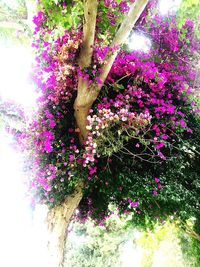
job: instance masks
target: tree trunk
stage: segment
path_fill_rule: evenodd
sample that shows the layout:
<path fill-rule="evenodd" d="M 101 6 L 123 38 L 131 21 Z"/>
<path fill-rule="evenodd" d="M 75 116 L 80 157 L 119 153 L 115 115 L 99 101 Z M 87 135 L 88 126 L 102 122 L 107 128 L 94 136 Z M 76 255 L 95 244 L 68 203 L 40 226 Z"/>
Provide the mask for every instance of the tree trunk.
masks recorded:
<path fill-rule="evenodd" d="M 69 225 L 71 216 L 72 216 L 80 201 L 82 197 L 82 190 L 83 186 L 81 183 L 76 189 L 74 193 L 66 198 L 64 202 L 58 206 L 54 207 L 53 209 L 48 212 L 47 219 L 47 228 L 48 226 L 47 235 L 47 262 L 48 260 L 47 266 L 50 267 L 64 267 L 64 260 L 65 246 L 67 235 L 67 229 Z"/>
<path fill-rule="evenodd" d="M 74 111 L 75 109 L 74 115 L 76 119 L 76 123 L 78 128 L 79 128 L 79 140 L 82 146 L 87 139 L 88 133 L 87 127 L 86 129 L 87 123 L 87 116 L 89 115 L 90 105 L 85 107 L 78 106 L 75 101 L 74 107 Z"/>

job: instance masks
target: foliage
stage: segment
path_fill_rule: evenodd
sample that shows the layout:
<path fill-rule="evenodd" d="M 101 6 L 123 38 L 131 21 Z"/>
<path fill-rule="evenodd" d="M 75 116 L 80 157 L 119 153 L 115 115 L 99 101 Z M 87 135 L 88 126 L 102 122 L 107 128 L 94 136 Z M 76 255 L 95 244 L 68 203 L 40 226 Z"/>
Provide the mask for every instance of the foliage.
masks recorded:
<path fill-rule="evenodd" d="M 95 227 L 93 222 L 89 221 L 85 224 L 75 223 L 73 226 L 73 232 L 70 232 L 66 248 L 66 266 L 83 266 L 87 267 L 91 266 L 99 266 L 97 267 L 106 266 L 122 266 L 120 255 L 123 246 L 133 233 L 131 229 L 125 231 L 126 225 L 126 220 L 121 220 L 115 215 L 114 215 L 107 220 L 105 228 L 100 226 Z"/>
<path fill-rule="evenodd" d="M 199 240 L 195 239 L 182 231 L 179 234 L 180 242 L 184 257 L 185 261 L 188 267 L 189 266 L 195 267 L 199 266 L 200 262 L 200 245 Z M 199 220 L 195 223 L 199 225 Z M 198 231 L 199 233 L 199 230 Z"/>
<path fill-rule="evenodd" d="M 14 2 L 16 3 L 6 3 L 6 1 L 1 1 L 0 12 L 0 21 L 8 21 L 12 20 L 26 19 L 27 15 L 27 9 L 25 0 L 18 0 Z"/>
<path fill-rule="evenodd" d="M 44 203 L 52 207 L 61 203 L 67 195 L 72 193 L 79 180 L 85 182 L 84 196 L 80 204 L 80 217 L 83 221 L 90 216 L 101 222 L 109 214 L 108 207 L 109 203 L 115 203 L 119 208 L 119 213 L 133 213 L 132 222 L 141 227 L 151 227 L 158 220 L 163 220 L 172 213 L 186 221 L 191 216 L 198 216 L 199 198 L 199 126 L 198 107 L 196 102 L 199 76 L 197 65 L 200 45 L 194 31 L 194 23 L 188 19 L 180 30 L 177 26 L 176 17 L 163 18 L 157 13 L 151 16 L 151 2 L 137 23 L 135 31 L 148 35 L 151 39 L 152 47 L 148 53 L 130 51 L 126 46 L 122 47 L 98 96 L 88 115 L 88 137 L 83 147 L 79 142 L 77 132 L 79 132 L 74 116 L 73 104 L 77 94 L 78 79 L 81 77 L 90 84 L 101 84 L 99 77 L 103 66 L 106 52 L 119 25 L 129 9 L 129 1 L 99 1 L 98 13 L 92 67 L 80 69 L 78 63 L 83 38 L 82 25 L 83 7 L 80 1 L 50 1 L 43 0 L 39 6 L 39 10 L 33 21 L 36 25 L 34 47 L 37 53 L 35 71 L 33 77 L 41 96 L 38 100 L 38 112 L 22 136 L 20 141 L 29 151 L 32 159 L 30 163 L 31 173 L 29 183 L 30 193 L 33 197 L 31 201 Z"/>
<path fill-rule="evenodd" d="M 28 17 L 28 12 L 25 0 L 18 0 L 14 2 L 5 3 L 7 2 L 2 0 L 0 4 L 0 42 L 4 44 L 10 45 L 12 43 L 22 43 L 27 44 L 27 42 L 30 46 L 30 39 L 32 36 L 30 28 L 27 21 Z"/>
<path fill-rule="evenodd" d="M 66 249 L 66 266 L 72 267 L 79 266 L 96 266 L 100 267 L 105 266 L 130 266 L 134 258 L 135 262 L 140 262 L 140 267 L 161 266 L 177 266 L 182 267 L 186 266 L 190 267 L 195 266 L 195 262 L 197 262 L 199 254 L 192 245 L 192 241 L 178 226 L 176 221 L 167 221 L 161 224 L 156 224 L 153 231 L 136 231 L 132 225 L 127 228 L 127 220 L 129 216 L 125 216 L 120 220 L 116 213 L 107 220 L 104 227 L 100 226 L 94 226 L 94 223 L 89 219 L 85 224 L 73 223 L 69 234 Z"/>
<path fill-rule="evenodd" d="M 200 1 L 198 0 L 183 0 L 179 9 L 177 13 L 177 17 L 178 27 L 180 27 L 180 28 L 184 25 L 186 20 L 189 18 L 195 23 L 195 33 L 197 34 L 198 38 L 200 38 L 199 31 L 199 19 Z"/>

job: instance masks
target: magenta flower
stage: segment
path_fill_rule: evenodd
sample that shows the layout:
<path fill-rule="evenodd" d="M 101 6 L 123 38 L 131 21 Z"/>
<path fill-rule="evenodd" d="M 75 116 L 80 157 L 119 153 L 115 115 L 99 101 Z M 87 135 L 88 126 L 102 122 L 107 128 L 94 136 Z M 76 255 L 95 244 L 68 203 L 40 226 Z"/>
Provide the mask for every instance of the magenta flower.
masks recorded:
<path fill-rule="evenodd" d="M 52 120 L 50 120 L 49 124 L 50 128 L 54 129 L 53 128 L 55 127 L 56 123 Z"/>
<path fill-rule="evenodd" d="M 70 154 L 69 159 L 70 162 L 73 162 L 75 158 L 74 155 Z"/>
<path fill-rule="evenodd" d="M 156 196 L 157 195 L 157 191 L 155 190 L 153 190 L 153 195 Z"/>
<path fill-rule="evenodd" d="M 160 144 L 156 145 L 156 149 L 159 149 L 163 147 L 164 146 L 164 142 L 160 142 Z"/>
<path fill-rule="evenodd" d="M 97 172 L 97 167 L 89 167 L 89 171 L 90 169 L 89 174 L 92 175 Z"/>

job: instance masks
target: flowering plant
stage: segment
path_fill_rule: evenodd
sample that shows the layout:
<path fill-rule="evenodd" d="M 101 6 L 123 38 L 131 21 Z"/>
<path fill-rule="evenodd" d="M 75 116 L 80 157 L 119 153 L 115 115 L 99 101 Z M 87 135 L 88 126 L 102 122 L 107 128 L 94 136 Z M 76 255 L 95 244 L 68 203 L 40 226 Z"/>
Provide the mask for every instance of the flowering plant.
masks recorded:
<path fill-rule="evenodd" d="M 192 121 L 197 122 L 195 113 L 200 112 L 195 101 L 199 76 L 197 69 L 199 42 L 193 31 L 193 21 L 187 20 L 181 30 L 177 28 L 175 17 L 163 18 L 155 12 L 150 17 L 151 9 L 147 8 L 143 12 L 135 27 L 135 31 L 148 35 L 151 39 L 152 46 L 148 52 L 130 51 L 127 46 L 111 45 L 116 28 L 129 11 L 133 1 L 99 1 L 99 8 L 96 23 L 96 33 L 93 44 L 88 47 L 84 39 L 85 29 L 82 31 L 79 17 L 83 15 L 83 5 L 78 1 L 51 1 L 42 0 L 40 4 L 40 9 L 34 20 L 36 25 L 34 47 L 37 53 L 35 70 L 33 78 L 41 95 L 38 101 L 38 112 L 22 136 L 25 147 L 30 151 L 32 175 L 29 181 L 30 192 L 33 197 L 33 202 L 38 201 L 53 207 L 61 203 L 69 195 L 73 192 L 77 184 L 81 181 L 84 185 L 84 196 L 80 206 L 83 215 L 99 217 L 99 211 L 105 217 L 109 202 L 116 203 L 123 212 L 133 210 L 140 214 L 143 206 L 144 210 L 156 205 L 155 198 L 162 193 L 162 176 L 165 181 L 164 169 L 173 157 L 178 157 L 184 150 L 191 149 L 189 140 L 195 136 Z M 89 64 L 83 64 L 84 58 L 82 54 L 85 49 L 92 50 L 92 56 Z M 103 78 L 109 61 L 115 54 L 115 58 L 107 76 Z M 66 21 L 62 18 L 63 14 L 68 16 L 71 11 L 74 16 Z M 109 31 L 105 31 L 107 24 L 111 24 Z M 87 115 L 80 120 L 80 112 Z M 194 143 L 193 150 L 198 149 Z M 151 8 L 155 1 L 150 2 Z M 82 105 L 79 104 L 81 98 Z"/>

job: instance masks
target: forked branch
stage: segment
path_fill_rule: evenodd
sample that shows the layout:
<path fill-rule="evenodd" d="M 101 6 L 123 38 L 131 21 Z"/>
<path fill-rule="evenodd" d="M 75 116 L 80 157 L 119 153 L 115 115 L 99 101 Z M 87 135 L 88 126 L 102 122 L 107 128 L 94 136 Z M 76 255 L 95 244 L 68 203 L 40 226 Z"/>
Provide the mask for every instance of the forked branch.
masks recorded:
<path fill-rule="evenodd" d="M 149 0 L 136 0 L 131 6 L 129 12 L 122 23 L 114 38 L 109 50 L 108 51 L 105 57 L 105 61 L 103 66 L 102 69 L 103 70 L 100 76 L 99 77 L 103 84 L 99 85 L 99 91 L 105 81 L 114 61 L 119 51 L 120 46 L 125 43 L 131 31 L 141 14 L 145 8 Z M 110 51 L 113 49 L 114 47 L 114 51 Z"/>
<path fill-rule="evenodd" d="M 116 47 L 120 47 L 125 42 L 129 35 L 136 22 L 145 8 L 149 0 L 136 0 L 134 4 L 131 5 L 130 10 L 128 14 L 125 18 L 116 34 L 116 35 L 105 57 L 104 63 L 102 67 L 102 72 L 99 77 L 102 82 L 101 85 L 96 86 L 96 84 L 90 85 L 87 80 L 85 80 L 81 77 L 78 78 L 78 87 L 77 96 L 74 104 L 75 116 L 77 125 L 80 131 L 79 139 L 82 144 L 87 140 L 88 130 L 86 129 L 87 123 L 87 118 L 90 108 L 96 99 L 100 90 L 104 83 L 109 72 L 116 57 L 119 52 L 119 49 L 112 51 L 111 50 Z M 80 54 L 79 63 L 79 67 L 82 69 L 91 65 L 92 58 L 96 24 L 97 8 L 97 0 L 84 0 L 84 14 L 85 20 L 83 28 L 83 32 L 84 34 L 82 48 Z"/>

